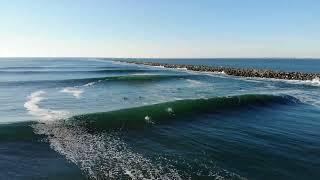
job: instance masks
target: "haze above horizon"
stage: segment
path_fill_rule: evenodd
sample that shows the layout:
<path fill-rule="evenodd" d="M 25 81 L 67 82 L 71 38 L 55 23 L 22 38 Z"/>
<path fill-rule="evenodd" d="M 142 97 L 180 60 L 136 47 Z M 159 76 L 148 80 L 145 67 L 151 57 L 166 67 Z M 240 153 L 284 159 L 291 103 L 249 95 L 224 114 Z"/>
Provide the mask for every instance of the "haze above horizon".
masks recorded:
<path fill-rule="evenodd" d="M 223 0 L 203 0 L 199 1 L 185 0 L 162 0 L 156 1 L 140 0 L 136 1 L 130 0 L 119 1 L 115 0 L 88 0 L 68 1 L 60 0 L 52 1 L 30 0 L 14 0 L 8 1 L 0 0 L 0 57 L 109 57 L 148 58 L 189 58 L 260 57 L 264 58 L 269 57 L 320 58 L 320 24 L 316 22 L 320 17 L 320 1 L 312 0 L 273 0 L 263 1 L 245 0 L 241 1 Z"/>

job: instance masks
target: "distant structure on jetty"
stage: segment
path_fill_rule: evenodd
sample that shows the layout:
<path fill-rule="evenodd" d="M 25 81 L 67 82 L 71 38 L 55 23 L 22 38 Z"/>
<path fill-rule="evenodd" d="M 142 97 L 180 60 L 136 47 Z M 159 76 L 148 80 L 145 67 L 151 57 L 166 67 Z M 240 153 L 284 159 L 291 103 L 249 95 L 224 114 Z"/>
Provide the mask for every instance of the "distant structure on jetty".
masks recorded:
<path fill-rule="evenodd" d="M 238 68 L 222 67 L 218 67 L 203 65 L 192 65 L 176 64 L 160 63 L 154 62 L 132 61 L 128 61 L 122 60 L 119 62 L 121 62 L 146 65 L 153 66 L 161 66 L 167 68 L 182 69 L 186 69 L 192 71 L 206 72 L 223 73 L 228 75 L 246 77 L 270 78 L 278 79 L 295 80 L 312 80 L 316 79 L 320 77 L 320 73 L 315 73 L 293 72 L 287 72 L 270 70 L 254 69 L 244 69 Z"/>

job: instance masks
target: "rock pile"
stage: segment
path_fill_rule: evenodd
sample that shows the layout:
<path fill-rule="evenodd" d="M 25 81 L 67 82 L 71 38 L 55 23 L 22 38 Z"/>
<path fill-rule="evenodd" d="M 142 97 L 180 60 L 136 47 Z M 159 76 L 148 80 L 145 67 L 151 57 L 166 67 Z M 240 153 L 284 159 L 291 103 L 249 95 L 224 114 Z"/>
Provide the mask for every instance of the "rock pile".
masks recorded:
<path fill-rule="evenodd" d="M 122 60 L 121 62 L 129 63 L 146 65 L 153 66 L 161 66 L 166 68 L 185 69 L 192 71 L 209 72 L 220 73 L 224 73 L 228 75 L 246 77 L 272 78 L 278 79 L 297 80 L 312 80 L 320 77 L 320 73 L 314 73 L 292 72 L 287 72 L 270 70 L 252 69 L 245 69 L 226 67 L 216 67 L 204 65 L 195 65 L 173 64 L 161 63 L 153 62 L 131 61 L 124 61 Z"/>

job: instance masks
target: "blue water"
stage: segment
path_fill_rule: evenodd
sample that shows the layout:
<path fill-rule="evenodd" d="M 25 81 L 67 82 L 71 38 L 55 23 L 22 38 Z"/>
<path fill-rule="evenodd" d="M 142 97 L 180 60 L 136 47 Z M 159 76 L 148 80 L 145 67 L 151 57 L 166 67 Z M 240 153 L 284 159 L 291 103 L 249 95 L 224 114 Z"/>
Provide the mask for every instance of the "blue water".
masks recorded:
<path fill-rule="evenodd" d="M 16 58 L 8 59 L 2 58 L 0 69 L 0 179 L 144 179 L 319 179 L 320 155 L 320 80 L 308 81 L 293 81 L 266 79 L 233 77 L 222 74 L 201 73 L 122 63 L 108 59 L 68 58 Z M 320 61 L 307 59 L 147 59 L 143 61 L 153 61 L 167 63 L 198 64 L 221 66 L 270 69 L 289 71 L 320 72 Z"/>

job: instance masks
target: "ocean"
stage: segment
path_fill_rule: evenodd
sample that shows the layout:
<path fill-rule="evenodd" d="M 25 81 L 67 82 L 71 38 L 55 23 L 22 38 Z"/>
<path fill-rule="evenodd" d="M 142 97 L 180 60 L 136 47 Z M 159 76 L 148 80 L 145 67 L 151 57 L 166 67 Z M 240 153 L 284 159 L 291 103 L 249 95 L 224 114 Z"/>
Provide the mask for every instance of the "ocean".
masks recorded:
<path fill-rule="evenodd" d="M 320 179 L 320 84 L 319 79 L 311 81 L 282 80 L 258 78 L 249 78 L 229 76 L 222 73 L 211 73 L 193 72 L 180 69 L 171 69 L 118 62 L 119 59 L 97 58 L 0 58 L 0 179 Z M 194 64 L 246 68 L 268 69 L 285 71 L 320 72 L 320 60 L 312 59 L 139 59 L 145 61 L 180 64 Z"/>

